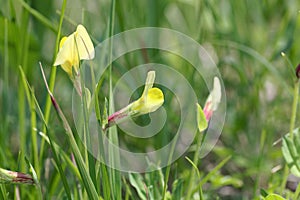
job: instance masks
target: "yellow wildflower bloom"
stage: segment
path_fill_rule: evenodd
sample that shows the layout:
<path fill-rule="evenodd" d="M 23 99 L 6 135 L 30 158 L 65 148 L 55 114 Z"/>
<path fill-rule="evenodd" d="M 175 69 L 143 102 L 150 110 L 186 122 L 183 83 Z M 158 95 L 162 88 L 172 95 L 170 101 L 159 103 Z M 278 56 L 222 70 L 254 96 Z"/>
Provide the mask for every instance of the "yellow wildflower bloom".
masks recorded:
<path fill-rule="evenodd" d="M 137 116 L 153 112 L 157 110 L 164 102 L 164 97 L 163 93 L 159 88 L 153 87 L 154 82 L 155 78 L 155 71 L 149 71 L 147 75 L 146 81 L 143 93 L 141 97 L 124 108 L 116 112 L 110 116 L 108 118 L 108 123 L 104 128 L 104 129 L 113 125 L 119 120 L 124 119 L 129 116 Z"/>
<path fill-rule="evenodd" d="M 138 114 L 140 115 L 156 111 L 163 103 L 164 101 L 164 96 L 162 92 L 159 88 L 153 88 L 153 84 L 155 79 L 155 71 L 148 72 L 144 90 L 142 96 L 137 100 L 131 104 L 130 112 L 131 110 L 132 114 Z"/>
<path fill-rule="evenodd" d="M 53 65 L 55 66 L 60 65 L 62 65 L 61 66 L 65 72 L 67 72 L 70 77 L 73 77 L 73 69 L 76 74 L 78 74 L 79 66 L 79 61 L 82 60 L 89 60 L 94 58 L 95 53 L 93 44 L 86 30 L 83 25 L 78 25 L 76 31 L 67 37 L 63 37 L 60 42 L 60 49 L 58 53 L 55 61 Z"/>

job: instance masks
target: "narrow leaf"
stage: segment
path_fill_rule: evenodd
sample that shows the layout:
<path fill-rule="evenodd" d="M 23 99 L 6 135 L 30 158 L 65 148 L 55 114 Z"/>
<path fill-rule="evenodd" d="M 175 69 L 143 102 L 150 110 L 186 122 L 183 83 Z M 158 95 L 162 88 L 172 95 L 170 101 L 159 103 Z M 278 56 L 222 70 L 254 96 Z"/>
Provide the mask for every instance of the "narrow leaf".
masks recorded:
<path fill-rule="evenodd" d="M 200 105 L 197 102 L 197 120 L 198 128 L 200 132 L 204 131 L 208 126 L 208 124 L 204 113 Z"/>
<path fill-rule="evenodd" d="M 284 200 L 286 199 L 280 196 L 281 195 L 274 194 L 270 194 L 264 199 L 267 200 Z"/>
<path fill-rule="evenodd" d="M 129 179 L 130 183 L 136 190 L 140 199 L 144 200 L 148 200 L 147 199 L 145 188 L 145 182 L 144 184 L 143 179 L 141 175 L 136 173 L 130 173 L 129 175 Z"/>
<path fill-rule="evenodd" d="M 290 134 L 285 134 L 287 135 L 283 136 L 282 149 L 282 153 L 287 164 L 292 174 L 293 174 L 296 176 L 300 177 L 300 154 L 299 143 L 300 137 L 299 132 L 299 128 L 298 128 L 293 131 L 293 139 L 291 139 Z"/>

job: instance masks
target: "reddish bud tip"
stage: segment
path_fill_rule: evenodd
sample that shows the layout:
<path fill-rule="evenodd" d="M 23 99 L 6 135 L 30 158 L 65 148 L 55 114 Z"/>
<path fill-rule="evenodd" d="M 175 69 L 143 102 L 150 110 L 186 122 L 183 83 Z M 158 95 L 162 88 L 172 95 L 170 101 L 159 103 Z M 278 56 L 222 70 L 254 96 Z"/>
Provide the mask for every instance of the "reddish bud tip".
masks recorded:
<path fill-rule="evenodd" d="M 299 80 L 300 77 L 300 64 L 299 64 L 296 69 L 296 75 Z"/>
<path fill-rule="evenodd" d="M 34 182 L 33 178 L 29 175 L 17 172 L 17 176 L 13 179 L 13 182 L 18 183 L 33 184 L 34 184 Z"/>

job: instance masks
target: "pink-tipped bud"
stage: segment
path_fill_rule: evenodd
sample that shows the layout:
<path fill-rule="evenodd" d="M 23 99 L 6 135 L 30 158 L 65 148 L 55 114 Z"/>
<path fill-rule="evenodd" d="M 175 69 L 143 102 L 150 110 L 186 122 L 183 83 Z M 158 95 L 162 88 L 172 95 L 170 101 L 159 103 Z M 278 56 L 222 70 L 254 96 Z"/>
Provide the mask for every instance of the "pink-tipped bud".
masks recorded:
<path fill-rule="evenodd" d="M 33 179 L 30 175 L 21 173 L 20 172 L 16 172 L 7 170 L 0 168 L 0 183 L 11 184 L 34 184 L 34 180 Z"/>
<path fill-rule="evenodd" d="M 204 107 L 203 111 L 207 120 L 208 121 L 209 121 L 214 111 L 217 110 L 219 104 L 221 100 L 221 87 L 220 80 L 216 77 L 214 78 L 213 89 L 207 99 Z"/>

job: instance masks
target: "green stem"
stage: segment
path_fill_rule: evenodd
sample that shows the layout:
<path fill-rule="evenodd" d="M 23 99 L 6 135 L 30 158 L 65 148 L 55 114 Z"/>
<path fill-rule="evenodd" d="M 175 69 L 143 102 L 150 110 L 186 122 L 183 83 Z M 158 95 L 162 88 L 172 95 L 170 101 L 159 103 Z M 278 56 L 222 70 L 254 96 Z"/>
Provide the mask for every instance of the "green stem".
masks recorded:
<path fill-rule="evenodd" d="M 69 136 L 69 140 L 71 144 L 72 150 L 72 151 L 74 154 L 75 159 L 80 171 L 82 178 L 83 181 L 88 194 L 89 194 L 89 198 L 94 199 L 98 199 L 98 195 L 96 190 L 91 179 L 91 178 L 88 173 L 84 164 L 84 161 L 82 157 L 79 149 L 77 145 L 76 141 L 70 128 L 69 127 L 67 133 Z"/>
<path fill-rule="evenodd" d="M 8 41 L 8 31 L 9 33 L 8 26 L 8 21 L 5 17 L 4 24 L 4 71 L 2 72 L 4 76 L 3 78 L 4 82 L 4 87 L 1 94 L 3 98 L 2 105 L 1 105 L 3 109 L 2 111 L 3 113 L 0 118 L 0 120 L 3 120 L 0 126 L 0 128 L 3 133 L 8 132 L 8 113 L 10 113 L 10 108 L 9 104 L 10 100 L 9 95 L 7 95 L 9 90 L 9 60 Z M 1 145 L 3 149 L 4 149 L 6 141 L 7 141 L 5 134 L 2 134 L 0 138 L 1 140 Z M 2 160 L 7 160 L 6 155 L 4 152 L 3 154 L 1 153 Z"/>
<path fill-rule="evenodd" d="M 36 111 L 34 97 L 34 91 L 33 89 L 31 99 L 29 103 L 30 103 L 31 113 L 31 131 L 32 147 L 33 161 L 34 167 L 36 171 L 38 177 L 40 177 L 40 171 L 38 155 L 37 135 L 36 132 L 37 125 L 36 120 Z"/>
<path fill-rule="evenodd" d="M 199 154 L 202 143 L 203 133 L 200 133 L 198 137 L 197 145 L 196 148 L 193 160 L 194 165 L 197 167 L 199 159 Z M 189 179 L 188 188 L 186 199 L 190 199 L 192 195 L 193 187 L 193 182 L 195 175 L 196 169 L 193 168 L 190 175 Z M 202 186 L 200 184 L 199 188 L 200 192 L 200 200 L 204 199 L 203 198 L 202 190 Z"/>
<path fill-rule="evenodd" d="M 88 198 L 94 200 L 98 199 L 98 195 L 94 185 L 84 163 L 84 160 L 77 144 L 71 128 L 68 122 L 59 105 L 50 90 L 48 86 L 44 72 L 42 68 L 41 63 L 40 66 L 42 73 L 43 78 L 49 95 L 50 95 L 51 101 L 52 104 L 55 109 L 56 112 L 59 117 L 60 121 L 61 121 L 65 131 L 68 136 L 69 141 L 71 146 L 71 149 L 74 154 L 75 160 L 79 170 L 83 182 L 88 195 Z"/>
<path fill-rule="evenodd" d="M 299 86 L 300 82 L 298 78 L 297 80 L 294 87 L 294 96 L 292 108 L 292 112 L 290 124 L 290 137 L 293 141 L 293 132 L 295 125 L 296 117 L 297 113 L 297 109 L 299 98 Z M 297 200 L 300 192 L 300 184 L 298 184 L 297 188 L 294 194 L 293 200 Z M 285 181 L 286 183 L 286 180 Z"/>
<path fill-rule="evenodd" d="M 164 183 L 163 191 L 162 196 L 162 200 L 166 199 L 167 186 L 168 184 L 170 172 L 171 167 L 171 163 L 172 159 L 175 149 L 176 144 L 179 136 L 179 134 L 176 134 L 174 138 L 174 142 L 170 150 L 170 154 L 168 160 L 168 165 L 166 169 Z"/>
<path fill-rule="evenodd" d="M 294 96 L 292 108 L 292 112 L 290 124 L 290 136 L 293 141 L 293 132 L 295 125 L 297 110 L 298 101 L 299 97 L 299 84 L 300 82 L 298 78 L 297 80 L 294 87 L 294 93 L 293 97 Z"/>
<path fill-rule="evenodd" d="M 257 193 L 261 179 L 262 175 L 261 172 L 261 168 L 263 161 L 263 160 L 265 157 L 264 153 L 264 149 L 266 138 L 266 132 L 264 129 L 261 134 L 260 141 L 260 145 L 259 152 L 260 152 L 258 157 L 257 164 L 257 174 L 256 178 L 254 182 L 253 192 L 253 196 L 257 196 Z"/>
<path fill-rule="evenodd" d="M 57 151 L 51 138 L 50 133 L 48 133 L 49 142 L 53 155 L 54 160 L 57 165 L 57 168 L 61 178 L 66 194 L 68 199 L 70 200 L 72 199 L 71 196 L 71 192 L 65 175 L 62 167 L 60 163 L 62 161 L 58 158 Z"/>
<path fill-rule="evenodd" d="M 18 63 L 20 63 L 24 68 L 25 74 L 27 71 L 27 65 L 28 47 L 28 31 L 29 17 L 29 13 L 25 11 L 22 14 L 22 22 L 20 32 L 19 40 L 16 40 L 17 43 L 16 46 L 20 46 L 19 44 L 21 44 L 21 48 L 18 48 Z M 23 81 L 19 80 L 18 95 L 18 108 L 19 114 L 18 112 L 19 121 L 19 125 L 20 145 L 20 149 L 23 154 L 26 154 L 26 127 L 25 123 L 26 117 L 24 87 L 22 87 L 22 82 Z M 22 161 L 20 164 L 20 168 L 22 171 L 25 170 L 25 162 Z"/>
<path fill-rule="evenodd" d="M 29 104 L 30 104 L 34 103 L 34 107 L 33 105 L 30 105 L 33 110 L 34 110 L 34 115 L 36 111 L 40 114 L 39 115 L 44 123 L 47 129 L 47 127 L 45 123 L 44 117 L 39 105 L 34 94 L 34 92 L 33 90 L 28 83 L 25 76 L 24 71 L 23 71 L 21 66 L 19 66 L 19 71 L 20 69 L 21 76 Z M 53 155 L 54 160 L 56 164 L 66 192 L 68 199 L 71 199 L 71 195 L 69 187 L 66 180 L 66 177 L 61 165 L 60 166 L 61 161 L 59 160 L 56 152 L 58 148 L 54 146 L 54 145 L 50 136 L 50 134 L 47 135 L 49 136 L 44 136 L 49 139 L 47 140 L 46 138 L 46 140 L 50 145 Z M 36 147 L 32 149 L 37 149 L 37 147 Z M 35 125 L 31 127 L 33 128 Z"/>
<path fill-rule="evenodd" d="M 103 147 L 102 128 L 101 129 L 102 125 L 101 116 L 99 103 L 98 96 L 103 80 L 103 78 L 98 82 L 97 87 L 95 90 L 94 101 L 95 99 L 95 109 L 96 117 L 98 121 L 99 127 L 99 135 L 98 139 L 99 147 L 98 156 L 99 154 L 101 161 L 99 164 L 99 170 L 97 182 L 99 183 L 100 181 L 100 177 L 102 178 L 101 185 L 100 183 L 99 191 L 101 191 L 101 186 L 103 189 L 103 193 L 104 199 L 110 199 L 110 191 L 111 191 L 108 174 L 107 172 L 107 168 L 104 163 L 106 159 L 104 153 L 105 152 Z M 106 104 L 105 103 L 104 108 L 106 108 Z"/>
<path fill-rule="evenodd" d="M 121 188 L 121 177 L 120 172 L 114 169 L 120 167 L 120 158 L 119 151 L 112 148 L 109 148 L 109 159 L 112 164 L 112 167 L 109 172 L 110 172 L 110 183 L 112 191 L 112 199 L 122 199 Z M 112 37 L 114 33 L 114 23 L 116 2 L 117 1 L 113 0 L 111 2 L 110 14 L 109 23 L 109 30 L 108 35 L 111 39 L 109 45 L 109 64 L 110 62 L 109 69 L 109 115 L 110 115 L 115 112 L 114 111 L 114 102 L 112 86 L 112 62 L 113 42 Z M 117 129 L 116 127 L 113 127 L 108 130 L 108 137 L 115 146 L 119 146 L 118 138 Z"/>
<path fill-rule="evenodd" d="M 66 6 L 67 0 L 63 0 L 61 11 L 60 19 L 57 33 L 56 40 L 55 49 L 54 51 L 53 64 L 56 57 L 59 47 L 60 37 L 61 33 L 61 29 L 64 17 L 65 10 Z M 47 130 L 46 125 L 48 124 L 50 115 L 51 105 L 51 101 L 50 97 L 47 97 L 44 114 L 45 120 L 45 124 L 42 131 L 44 133 L 46 133 Z M 56 67 L 53 66 L 51 69 L 50 78 L 49 88 L 51 92 L 53 91 L 55 83 L 56 71 Z M 42 161 L 42 157 L 44 150 L 44 146 L 45 142 L 43 139 L 41 142 L 40 153 L 41 151 L 40 157 L 40 161 Z"/>
<path fill-rule="evenodd" d="M 294 194 L 293 200 L 297 200 L 300 193 L 300 184 L 298 183 L 296 190 Z"/>
<path fill-rule="evenodd" d="M 0 199 L 7 200 L 8 200 L 7 193 L 5 185 L 1 184 L 0 187 L 0 194 L 2 194 L 2 196 L 0 196 L 1 197 L 3 197 Z"/>
<path fill-rule="evenodd" d="M 290 127 L 289 134 L 291 139 L 293 140 L 293 132 L 295 125 L 297 109 L 298 101 L 299 97 L 299 79 L 297 79 L 294 86 L 294 93 L 293 98 L 292 113 L 290 123 Z M 282 194 L 285 188 L 288 177 L 289 172 L 287 164 L 286 163 L 284 169 L 283 173 L 283 177 L 281 185 L 281 192 Z M 297 197 L 299 193 L 297 194 L 298 187 L 300 187 L 298 184 L 297 190 L 296 190 L 294 198 L 297 199 Z"/>
<path fill-rule="evenodd" d="M 81 70 L 81 75 L 83 75 L 84 76 L 79 76 L 82 93 L 81 100 L 82 104 L 82 108 L 84 121 L 84 134 L 85 150 L 86 164 L 89 174 L 90 175 L 95 186 L 97 185 L 96 181 L 95 162 L 95 158 L 89 153 L 89 149 L 91 146 L 90 136 L 89 125 L 89 106 L 87 100 L 86 91 L 89 92 L 87 88 L 85 87 L 84 74 L 82 74 L 83 70 Z"/>
<path fill-rule="evenodd" d="M 280 192 L 282 195 L 286 186 L 286 184 L 288 177 L 289 173 L 289 169 L 287 165 L 288 164 L 285 164 L 282 177 L 283 177 L 282 180 L 280 189 L 282 190 Z"/>
<path fill-rule="evenodd" d="M 28 5 L 25 1 L 21 0 L 19 0 L 19 1 L 24 8 L 32 15 L 36 18 L 47 27 L 53 31 L 54 32 L 56 32 L 56 26 L 44 16 L 40 13 L 34 9 L 29 6 L 31 5 Z"/>
<path fill-rule="evenodd" d="M 207 175 L 203 177 L 197 185 L 197 186 L 193 187 L 195 188 L 192 193 L 192 194 L 196 192 L 197 190 L 197 188 L 199 188 L 214 176 L 226 163 L 230 160 L 232 156 L 230 155 L 228 156 L 223 160 L 215 167 L 211 170 L 210 171 Z"/>
<path fill-rule="evenodd" d="M 168 182 L 170 173 L 171 165 L 170 163 L 172 162 L 170 161 L 172 157 L 171 155 L 170 155 L 167 168 L 166 169 L 164 183 L 162 198 L 162 200 L 164 200 L 166 195 Z"/>
<path fill-rule="evenodd" d="M 113 113 L 114 111 L 113 107 L 112 90 L 112 56 L 113 40 L 110 40 L 109 47 L 109 64 L 110 62 L 109 69 L 109 84 L 110 92 L 109 115 Z M 111 12 L 109 23 L 109 31 L 108 36 L 111 38 L 114 32 L 114 24 L 115 6 L 115 0 L 112 0 L 111 7 Z"/>

